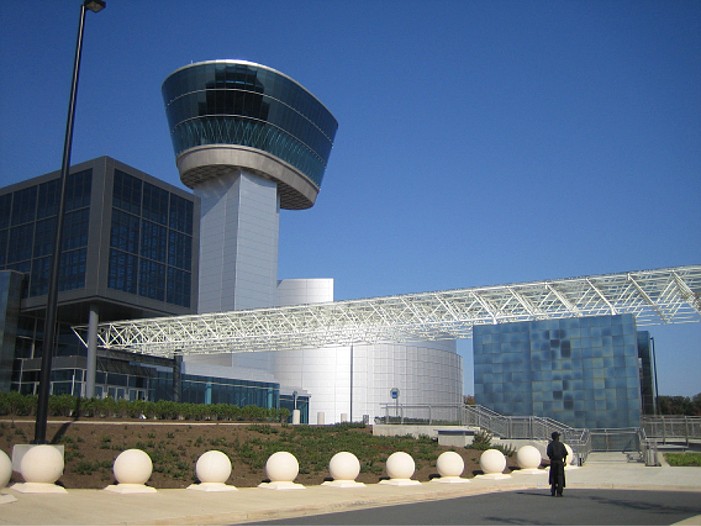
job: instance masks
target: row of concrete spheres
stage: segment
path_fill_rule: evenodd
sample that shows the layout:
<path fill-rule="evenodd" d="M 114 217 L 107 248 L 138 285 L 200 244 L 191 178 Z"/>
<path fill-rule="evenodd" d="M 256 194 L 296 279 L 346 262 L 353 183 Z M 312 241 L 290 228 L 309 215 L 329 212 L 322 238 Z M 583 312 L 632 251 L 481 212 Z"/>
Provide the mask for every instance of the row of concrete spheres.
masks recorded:
<path fill-rule="evenodd" d="M 20 460 L 20 472 L 25 482 L 12 485 L 14 490 L 27 493 L 61 493 L 67 491 L 56 483 L 63 474 L 64 466 L 63 454 L 56 448 L 49 445 L 38 445 L 29 449 Z M 158 491 L 146 484 L 152 474 L 153 464 L 148 454 L 141 449 L 128 449 L 118 455 L 113 465 L 113 472 L 117 484 L 107 486 L 105 490 L 121 493 L 144 493 Z M 200 456 L 195 467 L 195 474 L 199 483 L 190 485 L 188 489 L 204 491 L 235 491 L 237 487 L 225 484 L 232 472 L 232 464 L 227 455 L 217 450 L 210 450 Z M 303 485 L 294 482 L 299 472 L 299 463 L 292 453 L 281 451 L 270 455 L 265 466 L 265 473 L 269 482 L 260 483 L 259 487 L 270 489 L 304 489 Z M 329 463 L 330 480 L 322 484 L 334 487 L 345 488 L 365 486 L 355 480 L 360 472 L 360 462 L 354 454 L 346 451 L 334 454 Z M 415 462 L 408 453 L 399 451 L 391 454 L 387 459 L 385 467 L 388 478 L 380 481 L 379 484 L 404 485 L 417 485 L 419 481 L 411 479 L 415 471 Z M 436 464 L 439 477 L 432 479 L 433 483 L 465 483 L 470 481 L 463 477 L 464 462 L 461 456 L 452 450 L 439 454 Z M 481 454 L 479 462 L 483 474 L 476 476 L 491 479 L 508 478 L 512 475 L 503 473 L 506 467 L 506 458 L 502 452 L 496 449 L 488 449 Z M 533 445 L 524 445 L 517 450 L 516 459 L 519 470 L 514 473 L 533 474 L 547 473 L 540 466 L 542 453 Z M 8 456 L 0 450 L 0 490 L 9 483 L 12 472 L 12 464 Z M 569 458 L 573 458 L 571 447 L 567 446 Z"/>

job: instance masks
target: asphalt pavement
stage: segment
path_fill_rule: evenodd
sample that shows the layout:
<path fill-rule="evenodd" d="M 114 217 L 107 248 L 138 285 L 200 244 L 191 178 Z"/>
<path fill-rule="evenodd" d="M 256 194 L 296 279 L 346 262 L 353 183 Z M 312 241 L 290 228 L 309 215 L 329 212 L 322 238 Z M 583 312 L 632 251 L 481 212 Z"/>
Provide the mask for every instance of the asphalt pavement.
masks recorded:
<path fill-rule="evenodd" d="M 696 492 L 662 492 L 619 490 L 590 490 L 576 489 L 567 492 L 563 498 L 552 498 L 548 493 L 541 490 L 527 490 L 489 494 L 436 501 L 292 518 L 258 523 L 267 525 L 280 524 L 305 526 L 312 525 L 495 525 L 529 524 L 534 525 L 654 525 L 679 523 L 690 518 L 701 516 L 701 500 Z"/>

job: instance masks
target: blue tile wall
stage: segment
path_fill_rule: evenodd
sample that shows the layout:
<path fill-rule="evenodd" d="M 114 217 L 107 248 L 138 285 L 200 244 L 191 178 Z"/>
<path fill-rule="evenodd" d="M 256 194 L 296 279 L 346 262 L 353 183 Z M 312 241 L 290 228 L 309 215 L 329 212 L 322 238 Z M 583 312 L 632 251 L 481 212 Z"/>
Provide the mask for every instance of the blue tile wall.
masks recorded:
<path fill-rule="evenodd" d="M 475 390 L 476 402 L 503 414 L 526 416 L 533 415 L 549 417 L 575 427 L 599 428 L 608 427 L 639 427 L 641 412 L 640 375 L 638 353 L 638 336 L 634 318 L 630 315 L 620 315 L 504 324 L 475 327 L 473 331 Z"/>

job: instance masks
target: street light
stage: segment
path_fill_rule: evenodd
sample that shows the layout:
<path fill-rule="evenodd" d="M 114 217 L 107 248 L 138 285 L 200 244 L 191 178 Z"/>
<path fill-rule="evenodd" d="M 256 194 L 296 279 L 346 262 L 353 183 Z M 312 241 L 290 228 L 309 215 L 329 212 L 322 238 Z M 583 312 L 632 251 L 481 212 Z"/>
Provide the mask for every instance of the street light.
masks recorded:
<path fill-rule="evenodd" d="M 81 6 L 69 104 L 60 177 L 60 188 L 52 263 L 48 286 L 43 348 L 40 374 L 39 391 L 35 431 L 35 443 L 45 443 L 48 411 L 48 401 L 50 390 L 50 379 L 53 353 L 56 343 L 57 322 L 58 282 L 62 239 L 63 219 L 65 204 L 66 185 L 70 163 L 76 100 L 86 11 L 98 12 L 106 7 L 106 2 L 102 0 L 84 0 Z"/>
<path fill-rule="evenodd" d="M 654 371 L 654 404 L 653 408 L 655 416 L 660 414 L 659 402 L 658 386 L 657 373 L 656 357 L 655 346 L 655 342 L 654 337 L 650 337 L 650 339 L 652 346 L 653 369 Z"/>

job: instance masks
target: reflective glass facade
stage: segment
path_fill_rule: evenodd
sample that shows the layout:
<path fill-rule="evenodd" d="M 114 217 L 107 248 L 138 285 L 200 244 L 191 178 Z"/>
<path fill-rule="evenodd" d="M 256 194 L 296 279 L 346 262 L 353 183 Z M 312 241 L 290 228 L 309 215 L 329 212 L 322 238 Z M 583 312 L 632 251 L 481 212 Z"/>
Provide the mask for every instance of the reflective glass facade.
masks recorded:
<path fill-rule="evenodd" d="M 53 179 L 39 184 L 8 192 L 0 196 L 0 269 L 16 270 L 27 275 L 22 291 L 23 298 L 47 295 L 54 244 L 59 194 L 59 179 Z M 63 226 L 60 270 L 58 286 L 60 291 L 80 289 L 85 286 L 89 224 L 90 220 L 90 199 L 93 175 L 91 169 L 70 174 L 67 179 L 64 222 Z"/>
<path fill-rule="evenodd" d="M 137 295 L 186 307 L 191 307 L 193 224 L 193 202 L 119 170 L 114 170 L 108 287 Z"/>
<path fill-rule="evenodd" d="M 319 189 L 328 160 L 338 124 L 329 111 L 312 95 L 298 83 L 281 73 L 261 65 L 239 61 L 212 61 L 189 65 L 176 71 L 165 80 L 162 89 L 172 140 L 176 155 L 196 146 L 218 144 L 232 144 L 246 146 L 267 152 L 292 165 L 309 178 Z"/>
<path fill-rule="evenodd" d="M 527 416 L 532 415 L 549 417 L 575 427 L 599 428 L 610 427 L 639 427 L 641 412 L 641 376 L 638 349 L 638 336 L 634 319 L 631 315 L 623 315 L 514 323 L 474 327 L 473 334 L 475 392 L 476 402 L 503 414 Z"/>

